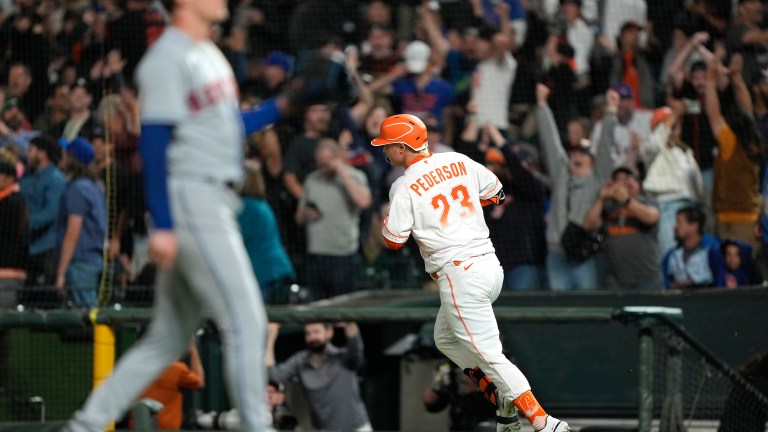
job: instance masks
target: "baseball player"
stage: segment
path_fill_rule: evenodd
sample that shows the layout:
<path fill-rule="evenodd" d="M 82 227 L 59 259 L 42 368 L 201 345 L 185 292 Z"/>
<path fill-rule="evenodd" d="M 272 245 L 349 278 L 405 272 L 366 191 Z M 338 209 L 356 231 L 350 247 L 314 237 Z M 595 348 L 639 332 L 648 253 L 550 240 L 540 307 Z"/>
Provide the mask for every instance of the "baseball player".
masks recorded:
<path fill-rule="evenodd" d="M 121 358 L 113 373 L 88 399 L 66 426 L 71 431 L 102 431 L 113 420 L 123 415 L 137 396 L 173 361 L 183 352 L 204 314 L 212 316 L 220 328 L 226 360 L 225 371 L 230 398 L 242 414 L 242 429 L 249 432 L 270 430 L 265 394 L 267 373 L 262 363 L 266 340 L 266 317 L 256 280 L 241 238 L 236 217 L 240 206 L 237 186 L 243 178 L 243 137 L 276 120 L 284 110 L 297 108 L 290 96 L 278 96 L 252 111 L 239 112 L 238 91 L 231 67 L 220 51 L 209 39 L 212 25 L 225 19 L 228 13 L 227 0 L 164 0 L 171 14 L 171 24 L 143 58 L 137 70 L 142 127 L 141 149 L 148 205 L 154 228 L 150 238 L 149 255 L 159 269 L 155 297 L 155 313 L 146 336 Z M 324 83 L 328 80 L 319 79 L 305 82 Z M 323 89 L 323 85 L 314 85 L 313 90 Z M 343 74 L 337 72 L 334 76 L 343 80 Z"/>
<path fill-rule="evenodd" d="M 386 118 L 382 123 L 379 136 L 370 142 L 374 146 L 381 146 L 389 162 L 394 166 L 404 167 L 406 171 L 391 187 L 389 213 L 384 220 L 382 231 L 386 243 L 390 249 L 400 249 L 412 234 L 418 244 L 428 272 L 439 285 L 441 305 L 435 325 L 434 337 L 437 347 L 479 385 L 486 398 L 497 410 L 497 431 L 516 431 L 521 427 L 516 414 L 516 409 L 526 417 L 536 431 L 557 432 L 571 431 L 568 424 L 547 414 L 532 395 L 530 385 L 521 371 L 504 356 L 492 305 L 502 289 L 503 271 L 489 237 L 481 206 L 501 203 L 504 199 L 504 193 L 496 176 L 483 166 L 458 153 L 429 154 L 426 127 L 420 119 L 412 115 L 400 114 Z"/>

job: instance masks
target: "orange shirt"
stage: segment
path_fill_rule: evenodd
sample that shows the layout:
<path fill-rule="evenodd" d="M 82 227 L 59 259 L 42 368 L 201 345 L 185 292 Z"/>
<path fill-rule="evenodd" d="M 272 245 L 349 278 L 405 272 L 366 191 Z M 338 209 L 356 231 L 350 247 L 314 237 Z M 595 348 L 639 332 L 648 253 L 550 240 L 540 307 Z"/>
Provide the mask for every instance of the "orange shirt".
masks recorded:
<path fill-rule="evenodd" d="M 633 89 L 633 100 L 635 107 L 640 107 L 640 80 L 638 71 L 635 65 L 635 57 L 633 51 L 627 51 L 622 53 L 624 60 L 625 69 L 622 77 L 622 81 Z"/>
<path fill-rule="evenodd" d="M 200 388 L 202 384 L 202 377 L 196 373 L 191 371 L 185 363 L 177 361 L 170 365 L 144 393 L 139 399 L 146 398 L 150 398 L 156 400 L 164 405 L 164 409 L 158 413 L 158 429 L 163 430 L 176 430 L 180 429 L 182 422 L 182 389 L 196 389 Z"/>
<path fill-rule="evenodd" d="M 730 126 L 726 125 L 716 136 L 719 147 L 719 153 L 714 163 L 714 176 L 713 207 L 719 222 L 724 223 L 752 223 L 758 219 L 760 203 L 759 186 L 759 165 L 750 159 Z"/>

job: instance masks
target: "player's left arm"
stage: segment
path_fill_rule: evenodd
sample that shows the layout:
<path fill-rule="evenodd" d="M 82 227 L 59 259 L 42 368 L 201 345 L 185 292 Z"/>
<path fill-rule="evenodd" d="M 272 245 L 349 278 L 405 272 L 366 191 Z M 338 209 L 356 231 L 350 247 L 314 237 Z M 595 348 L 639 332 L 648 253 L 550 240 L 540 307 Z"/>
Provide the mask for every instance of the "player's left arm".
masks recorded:
<path fill-rule="evenodd" d="M 334 102 L 342 104 L 348 103 L 353 97 L 355 93 L 345 65 L 345 56 L 320 53 L 304 61 L 302 74 L 291 79 L 283 92 L 275 98 L 268 100 L 254 109 L 241 112 L 241 116 L 247 136 L 257 131 L 269 124 L 276 122 L 283 114 L 295 113 L 303 107 L 319 103 L 327 103 Z"/>
<path fill-rule="evenodd" d="M 256 107 L 249 110 L 245 110 L 240 113 L 245 130 L 246 137 L 259 131 L 265 127 L 276 122 L 287 109 L 287 101 L 281 95 L 264 102 Z"/>
<path fill-rule="evenodd" d="M 501 183 L 495 174 L 482 165 L 468 158 L 467 157 L 468 162 L 472 167 L 477 184 L 481 205 L 484 207 L 493 204 L 498 205 L 502 204 L 505 199 L 505 195 Z"/>
<path fill-rule="evenodd" d="M 390 204 L 387 216 L 384 219 L 382 226 L 382 233 L 385 243 L 388 248 L 395 250 L 402 248 L 408 240 L 414 224 L 413 206 L 408 191 L 403 185 L 403 176 L 392 185 L 390 196 Z"/>

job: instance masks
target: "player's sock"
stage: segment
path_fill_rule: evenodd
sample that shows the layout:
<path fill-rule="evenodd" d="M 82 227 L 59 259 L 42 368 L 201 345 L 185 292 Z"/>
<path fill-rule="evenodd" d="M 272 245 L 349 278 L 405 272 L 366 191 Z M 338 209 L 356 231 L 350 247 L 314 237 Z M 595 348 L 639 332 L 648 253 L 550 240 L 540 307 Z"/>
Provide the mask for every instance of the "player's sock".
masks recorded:
<path fill-rule="evenodd" d="M 513 432 L 521 430 L 521 424 L 514 405 L 500 398 L 498 389 L 492 381 L 478 366 L 473 369 L 465 368 L 464 373 L 468 376 L 477 384 L 484 396 L 496 409 L 496 414 L 497 432 Z"/>
<path fill-rule="evenodd" d="M 514 405 L 528 420 L 536 431 L 543 430 L 547 423 L 547 414 L 540 405 L 530 390 L 521 395 L 513 401 Z"/>
<path fill-rule="evenodd" d="M 464 369 L 464 373 L 472 379 L 478 386 L 486 399 L 495 407 L 497 407 L 497 400 L 498 392 L 497 388 L 490 378 L 486 376 L 484 372 L 478 367 L 473 368 L 475 369 Z"/>

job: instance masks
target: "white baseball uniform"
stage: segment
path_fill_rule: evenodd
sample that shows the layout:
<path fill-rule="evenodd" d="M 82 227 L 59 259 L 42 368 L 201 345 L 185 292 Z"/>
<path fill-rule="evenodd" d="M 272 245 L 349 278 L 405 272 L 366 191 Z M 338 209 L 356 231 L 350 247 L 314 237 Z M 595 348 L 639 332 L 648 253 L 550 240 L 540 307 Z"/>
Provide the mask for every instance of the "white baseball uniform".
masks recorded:
<path fill-rule="evenodd" d="M 459 153 L 441 153 L 417 158 L 391 187 L 389 212 L 381 231 L 391 248 L 404 244 L 412 234 L 424 258 L 426 270 L 438 282 L 441 304 L 435 326 L 434 336 L 437 347 L 462 369 L 472 369 L 478 366 L 491 378 L 501 393 L 513 400 L 531 388 L 523 373 L 503 355 L 497 323 L 493 313 L 492 304 L 500 293 L 503 283 L 503 270 L 497 258 L 481 208 L 485 201 L 495 197 L 501 190 L 501 184 L 496 176 L 482 165 Z"/>
<path fill-rule="evenodd" d="M 167 151 L 169 204 L 178 246 L 178 255 L 171 269 L 159 272 L 155 294 L 155 312 L 147 334 L 121 358 L 113 374 L 91 395 L 81 411 L 77 412 L 66 428 L 72 431 L 100 431 L 109 423 L 126 412 L 130 405 L 159 374 L 184 351 L 206 312 L 212 315 L 220 329 L 225 357 L 225 374 L 231 399 L 241 413 L 243 430 L 251 432 L 270 430 L 265 394 L 267 382 L 263 361 L 266 339 L 266 316 L 256 280 L 240 234 L 237 218 L 241 203 L 238 193 L 229 186 L 241 180 L 244 130 L 238 104 L 237 86 L 229 62 L 211 41 L 196 42 L 174 27 L 169 27 L 147 53 L 138 68 L 142 125 L 160 124 L 173 126 L 173 139 Z"/>

